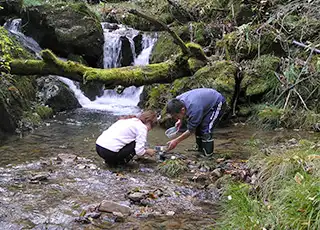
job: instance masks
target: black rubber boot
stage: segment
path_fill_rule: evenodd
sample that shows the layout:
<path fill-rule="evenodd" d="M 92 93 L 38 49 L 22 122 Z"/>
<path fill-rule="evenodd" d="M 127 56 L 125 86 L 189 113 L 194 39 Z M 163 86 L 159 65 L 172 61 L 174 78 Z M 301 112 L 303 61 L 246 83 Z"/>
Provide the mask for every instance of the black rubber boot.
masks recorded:
<path fill-rule="evenodd" d="M 200 152 L 202 152 L 202 137 L 198 136 L 196 136 L 196 150 Z"/>
<path fill-rule="evenodd" d="M 201 145 L 203 154 L 208 157 L 212 156 L 214 152 L 214 141 L 212 135 L 213 134 L 206 134 L 202 136 L 202 143 Z"/>

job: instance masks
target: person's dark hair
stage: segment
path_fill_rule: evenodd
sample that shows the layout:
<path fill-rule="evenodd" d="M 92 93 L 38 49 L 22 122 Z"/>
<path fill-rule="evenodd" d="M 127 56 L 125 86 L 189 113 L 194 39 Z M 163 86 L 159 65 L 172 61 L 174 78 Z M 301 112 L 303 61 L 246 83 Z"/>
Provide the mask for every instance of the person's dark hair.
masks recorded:
<path fill-rule="evenodd" d="M 167 104 L 166 108 L 166 112 L 171 115 L 176 114 L 180 112 L 182 108 L 186 107 L 185 106 L 181 100 L 175 98 L 175 99 L 170 100 Z"/>

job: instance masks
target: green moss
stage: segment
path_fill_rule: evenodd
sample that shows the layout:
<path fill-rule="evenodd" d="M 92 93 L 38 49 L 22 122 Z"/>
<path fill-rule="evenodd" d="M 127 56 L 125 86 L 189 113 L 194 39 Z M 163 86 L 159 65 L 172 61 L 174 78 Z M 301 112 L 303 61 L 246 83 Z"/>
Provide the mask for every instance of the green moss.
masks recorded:
<path fill-rule="evenodd" d="M 280 64 L 280 58 L 270 55 L 262 55 L 260 58 L 256 59 L 248 64 L 245 71 L 243 79 L 241 83 L 241 88 L 245 90 L 246 96 L 250 96 L 259 95 L 263 94 L 279 86 L 279 81 L 275 73 Z"/>
<path fill-rule="evenodd" d="M 167 85 L 161 84 L 156 84 L 149 92 L 149 97 L 146 104 L 148 108 L 155 109 L 163 108 L 166 104 L 169 98 L 168 95 L 169 88 Z"/>
<path fill-rule="evenodd" d="M 187 43 L 186 45 L 187 47 L 190 51 L 192 55 L 192 57 L 196 57 L 194 58 L 205 61 L 206 60 L 206 56 L 202 48 L 199 44 L 193 43 Z"/>
<path fill-rule="evenodd" d="M 234 63 L 227 61 L 215 61 L 212 65 L 203 67 L 194 74 L 194 76 L 187 78 L 178 79 L 173 82 L 172 87 L 170 92 L 174 96 L 181 93 L 191 89 L 200 88 L 202 87 L 213 88 L 217 90 L 223 94 L 226 98 L 228 104 L 230 104 L 233 96 L 235 84 L 235 76 L 237 69 Z"/>
<path fill-rule="evenodd" d="M 156 43 L 155 44 L 153 48 L 152 53 L 150 59 L 150 63 L 159 63 L 165 61 L 169 59 L 174 55 L 178 54 L 180 50 L 179 46 L 174 43 L 173 40 L 173 39 L 168 33 L 164 32 L 162 33 L 160 33 Z"/>
<path fill-rule="evenodd" d="M 35 112 L 39 115 L 41 119 L 45 119 L 49 118 L 53 115 L 53 111 L 51 107 L 39 105 L 35 107 Z"/>
<path fill-rule="evenodd" d="M 249 24 L 245 24 L 237 28 L 239 30 L 227 34 L 223 36 L 223 38 L 216 42 L 216 47 L 221 49 L 225 51 L 226 59 L 230 60 L 234 60 L 249 59 L 255 56 L 260 52 L 260 54 L 267 54 L 271 52 L 280 52 L 281 54 L 282 49 L 276 41 L 277 31 L 270 29 L 261 28 L 259 29 L 259 25 L 255 26 L 250 26 Z M 258 28 L 260 32 L 257 32 Z"/>
<path fill-rule="evenodd" d="M 320 23 L 318 19 L 312 16 L 312 14 L 305 15 L 301 16 L 297 14 L 293 13 L 292 13 L 283 18 L 283 26 L 287 29 L 288 33 L 293 35 L 294 39 L 295 39 L 299 41 L 308 40 L 312 40 L 318 36 L 319 32 Z"/>

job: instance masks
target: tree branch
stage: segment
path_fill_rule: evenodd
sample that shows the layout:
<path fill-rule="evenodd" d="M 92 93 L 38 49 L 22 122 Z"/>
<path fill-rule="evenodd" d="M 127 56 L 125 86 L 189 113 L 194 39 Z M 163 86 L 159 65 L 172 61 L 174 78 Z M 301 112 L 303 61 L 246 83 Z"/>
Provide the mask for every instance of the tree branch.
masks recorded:
<path fill-rule="evenodd" d="M 191 54 L 190 50 L 187 47 L 181 38 L 164 23 L 156 19 L 142 13 L 134 9 L 132 9 L 128 11 L 128 12 L 140 17 L 141 17 L 155 24 L 156 25 L 163 27 L 173 38 L 175 42 L 179 45 L 184 55 L 190 56 Z"/>

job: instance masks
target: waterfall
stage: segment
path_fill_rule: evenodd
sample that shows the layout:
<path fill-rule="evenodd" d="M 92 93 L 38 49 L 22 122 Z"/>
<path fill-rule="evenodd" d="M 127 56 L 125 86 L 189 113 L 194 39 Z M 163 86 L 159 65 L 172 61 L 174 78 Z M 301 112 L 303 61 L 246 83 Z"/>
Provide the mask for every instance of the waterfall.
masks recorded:
<path fill-rule="evenodd" d="M 134 59 L 132 65 L 145 65 L 149 64 L 149 57 L 156 39 L 154 34 L 143 34 L 142 43 L 142 51 L 136 58 L 135 47 L 133 38 L 139 34 L 139 31 L 120 25 L 106 23 L 102 23 L 104 34 L 105 43 L 103 48 L 104 52 L 104 68 L 113 68 L 120 67 L 121 41 L 121 36 L 125 36 L 129 41 Z M 88 109 L 109 111 L 115 114 L 125 114 L 136 113 L 140 111 L 137 105 L 138 105 L 143 88 L 144 87 L 136 87 L 132 86 L 124 89 L 123 93 L 119 94 L 113 90 L 105 90 L 102 96 L 98 97 L 93 101 L 87 98 L 80 89 L 78 84 L 69 79 L 63 77 L 59 77 L 60 81 L 66 84 L 74 93 L 79 102 L 82 107 Z M 29 50 L 30 50 L 36 54 L 38 58 L 41 58 L 39 54 L 41 48 L 36 41 L 20 32 L 21 19 L 15 19 L 5 24 L 5 28 L 12 34 Z M 111 26 L 116 29 L 110 29 Z"/>
<path fill-rule="evenodd" d="M 18 41 L 29 51 L 37 56 L 37 58 L 41 59 L 40 55 L 39 54 L 42 49 L 36 41 L 30 37 L 26 36 L 22 33 L 20 32 L 21 20 L 22 19 L 15 19 L 9 21 L 4 24 L 4 28 L 17 38 Z"/>

